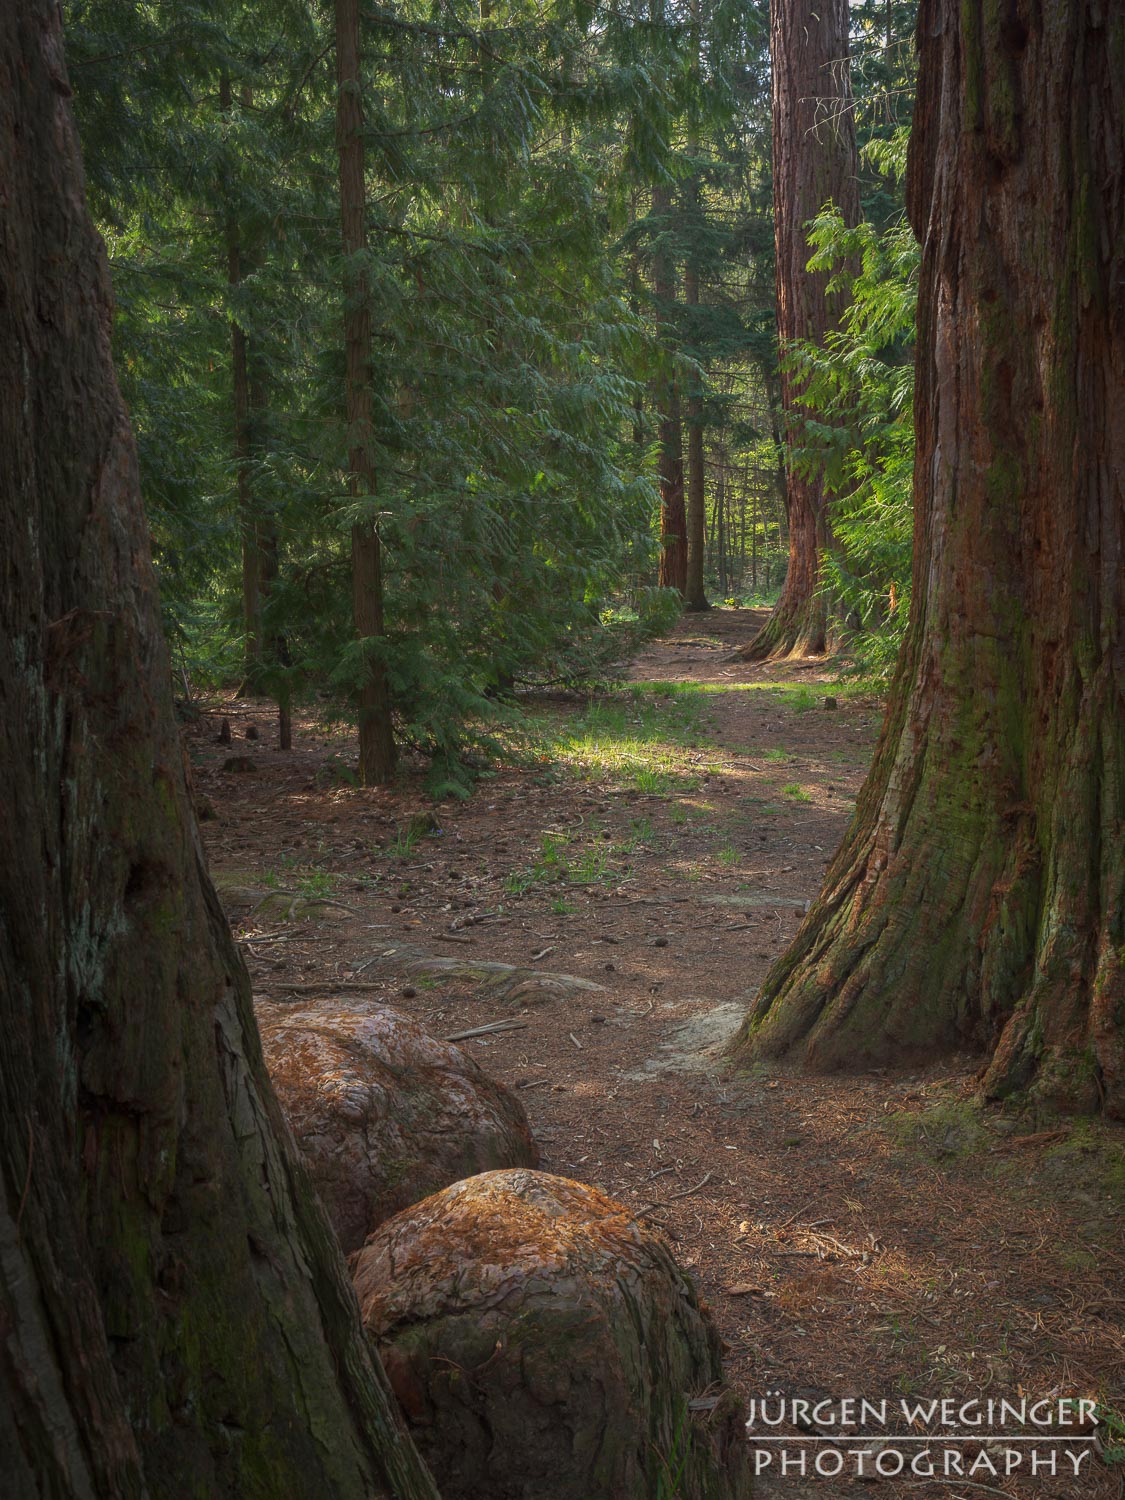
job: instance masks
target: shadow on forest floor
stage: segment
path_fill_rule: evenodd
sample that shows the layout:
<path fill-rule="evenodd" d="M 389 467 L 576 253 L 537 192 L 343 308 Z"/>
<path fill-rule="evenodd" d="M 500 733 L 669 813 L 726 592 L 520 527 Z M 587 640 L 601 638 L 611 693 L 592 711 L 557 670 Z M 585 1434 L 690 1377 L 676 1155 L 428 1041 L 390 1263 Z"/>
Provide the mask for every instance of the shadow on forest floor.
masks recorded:
<path fill-rule="evenodd" d="M 766 1068 L 724 1077 L 717 1047 L 794 933 L 850 818 L 882 719 L 879 703 L 836 685 L 821 661 L 752 668 L 726 659 L 763 616 L 726 610 L 686 618 L 671 638 L 652 644 L 606 694 L 536 705 L 541 759 L 484 780 L 470 802 L 433 809 L 409 775 L 394 789 L 359 790 L 324 767 L 346 767 L 353 750 L 345 730 L 300 722 L 293 755 L 274 751 L 266 705 L 225 702 L 190 733 L 196 780 L 216 814 L 203 825 L 211 861 L 260 996 L 275 1002 L 360 993 L 408 1012 L 440 1036 L 517 1018 L 520 1025 L 463 1043 L 486 1069 L 520 1093 L 543 1148 L 545 1169 L 593 1183 L 663 1229 L 697 1280 L 725 1338 L 728 1378 L 744 1394 L 916 1399 L 1089 1395 L 1121 1411 L 1125 1374 L 1123 1207 L 1125 1200 L 1125 1130 L 979 1109 L 972 1100 L 974 1059 L 946 1060 L 926 1071 L 823 1078 Z M 880 1495 L 909 1495 L 1120 1496 L 1121 1474 L 1090 1453 L 1078 1480 L 1060 1455 L 1057 1473 L 954 1481 L 878 1480 Z M 212 742 L 223 714 L 239 741 L 252 718 L 263 736 L 247 745 L 256 773 L 223 772 L 227 751 Z M 858 1492 L 845 1480 L 764 1482 L 757 1494 L 826 1499 Z M 494 964 L 595 985 L 496 986 Z"/>

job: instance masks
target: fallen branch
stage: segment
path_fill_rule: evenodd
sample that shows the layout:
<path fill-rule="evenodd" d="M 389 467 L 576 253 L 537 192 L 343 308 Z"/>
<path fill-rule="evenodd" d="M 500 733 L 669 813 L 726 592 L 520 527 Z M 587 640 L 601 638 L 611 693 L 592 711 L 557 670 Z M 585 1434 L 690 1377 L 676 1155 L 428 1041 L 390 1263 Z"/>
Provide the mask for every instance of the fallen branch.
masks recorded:
<path fill-rule="evenodd" d="M 456 1042 L 482 1036 L 519 1029 L 526 1029 L 529 1023 L 524 1021 L 512 1020 L 506 1020 L 487 1024 L 446 1036 L 444 1040 L 448 1042 Z"/>

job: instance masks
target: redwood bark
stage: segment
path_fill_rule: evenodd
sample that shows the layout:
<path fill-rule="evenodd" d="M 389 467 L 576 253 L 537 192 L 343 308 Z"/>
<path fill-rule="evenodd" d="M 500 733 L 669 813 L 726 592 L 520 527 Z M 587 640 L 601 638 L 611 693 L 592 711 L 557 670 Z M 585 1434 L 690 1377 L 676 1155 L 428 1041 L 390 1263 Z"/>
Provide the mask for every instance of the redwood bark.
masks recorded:
<path fill-rule="evenodd" d="M 786 349 L 795 338 L 822 342 L 827 331 L 836 327 L 846 304 L 845 294 L 827 292 L 828 273 L 807 270 L 812 251 L 804 227 L 831 200 L 850 226 L 859 221 L 857 159 L 848 56 L 848 0 L 771 0 L 771 68 L 777 327 L 782 366 L 780 380 L 788 453 L 793 449 L 792 417 L 800 399 L 799 385 L 784 366 Z M 789 565 L 782 593 L 763 630 L 738 653 L 748 660 L 823 653 L 829 645 L 829 610 L 820 589 L 820 558 L 832 540 L 821 483 L 795 474 L 790 461 L 786 475 L 786 506 L 789 536 Z"/>
<path fill-rule="evenodd" d="M 262 1063 L 247 975 L 211 886 L 188 795 L 131 434 L 109 361 L 110 301 L 104 253 L 88 218 L 55 3 L 27 0 L 0 9 L 0 176 L 7 198 L 0 228 L 0 517 L 4 538 L 0 614 L 0 1254 L 0 1484 L 6 1496 L 127 1497 L 435 1496 L 367 1350 L 338 1247 L 282 1121 Z"/>
<path fill-rule="evenodd" d="M 791 950 L 773 969 L 735 1046 L 744 1053 L 798 1052 L 818 1068 L 925 1058 L 966 1045 L 989 1053 L 985 1089 L 994 1096 L 1028 1088 L 1063 1105 L 1125 1118 L 1125 296 L 1125 11 L 1093 1 L 1041 0 L 1034 6 L 924 0 L 919 15 L 920 74 L 908 183 L 909 215 L 922 244 L 916 408 L 914 615 L 900 660 L 882 737 L 853 825 Z"/>
<path fill-rule="evenodd" d="M 376 480 L 372 451 L 373 403 L 371 384 L 371 316 L 369 278 L 363 262 L 367 252 L 365 174 L 358 0 L 336 0 L 335 11 L 338 92 L 337 119 L 342 236 L 347 265 L 345 280 L 345 408 L 349 447 L 349 489 L 354 498 L 374 496 Z M 365 785 L 388 783 L 394 775 L 395 751 L 385 664 L 375 652 L 385 633 L 380 539 L 374 521 L 363 520 L 353 525 L 351 537 L 354 623 L 357 637 L 367 649 L 363 678 L 357 696 L 361 783 Z"/>

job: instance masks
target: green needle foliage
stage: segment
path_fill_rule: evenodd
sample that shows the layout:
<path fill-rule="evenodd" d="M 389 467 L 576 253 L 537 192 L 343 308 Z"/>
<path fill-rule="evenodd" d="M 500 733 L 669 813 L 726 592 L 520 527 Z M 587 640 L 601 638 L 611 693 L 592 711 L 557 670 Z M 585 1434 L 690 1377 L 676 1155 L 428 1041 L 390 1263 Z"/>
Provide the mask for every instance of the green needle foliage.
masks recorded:
<path fill-rule="evenodd" d="M 834 272 L 833 285 L 846 287 L 852 300 L 840 331 L 829 334 L 822 346 L 803 342 L 792 349 L 793 367 L 803 383 L 800 423 L 801 445 L 794 459 L 806 473 L 821 475 L 831 500 L 832 527 L 839 546 L 825 558 L 825 588 L 862 627 L 851 644 L 858 671 L 882 681 L 890 676 L 909 617 L 913 526 L 912 501 L 914 451 L 913 393 L 915 313 L 920 252 L 904 214 L 882 231 L 866 220 L 852 230 L 829 208 L 811 225 L 812 267 Z M 864 150 L 887 173 L 901 174 L 905 165 L 906 131 L 899 131 L 889 142 L 871 142 Z"/>
<path fill-rule="evenodd" d="M 430 756 L 434 790 L 461 792 L 522 687 L 600 673 L 646 630 L 664 627 L 676 605 L 655 590 L 653 373 L 671 359 L 708 428 L 712 469 L 723 468 L 729 513 L 757 444 L 773 452 L 768 390 L 774 365 L 763 9 L 717 0 L 611 5 L 581 0 L 411 0 L 363 7 L 361 39 L 368 247 L 360 265 L 343 263 L 338 207 L 332 7 L 323 0 L 197 0 L 171 7 L 148 0 L 66 0 L 68 53 L 94 211 L 106 237 L 117 301 L 116 360 L 134 424 L 168 628 L 192 682 L 241 683 L 286 702 L 293 693 L 328 692 L 343 709 L 373 650 L 384 658 L 399 740 Z M 344 288 L 364 271 L 372 305 L 373 494 L 347 493 L 349 436 L 342 417 Z M 360 643 L 352 625 L 348 552 L 354 523 L 374 520 L 382 541 L 387 635 Z M 678 286 L 693 272 L 694 302 L 655 310 L 643 273 L 657 252 L 670 257 Z M 743 498 L 740 549 L 755 556 L 769 506 L 757 500 L 751 533 Z M 664 183 L 671 207 L 659 222 L 638 213 Z M 732 548 L 729 515 L 716 526 L 719 550 Z"/>

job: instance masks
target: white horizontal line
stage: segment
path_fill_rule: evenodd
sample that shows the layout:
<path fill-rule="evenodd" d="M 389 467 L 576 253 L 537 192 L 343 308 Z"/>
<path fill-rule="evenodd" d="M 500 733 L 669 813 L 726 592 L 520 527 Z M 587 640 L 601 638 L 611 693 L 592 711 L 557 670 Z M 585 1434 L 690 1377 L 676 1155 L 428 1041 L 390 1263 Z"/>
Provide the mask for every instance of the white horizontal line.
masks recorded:
<path fill-rule="evenodd" d="M 813 1435 L 771 1436 L 760 1437 L 747 1433 L 748 1440 L 753 1444 L 768 1442 L 787 1443 L 806 1441 L 836 1444 L 846 1442 L 876 1443 L 891 1447 L 904 1442 L 920 1442 L 935 1445 L 957 1441 L 973 1441 L 999 1444 L 1017 1442 L 1091 1443 L 1095 1441 L 1095 1436 L 1084 1437 L 1056 1435 L 1026 1436 L 1014 1436 L 982 1433 L 964 1434 L 945 1434 L 930 1437 L 885 1435 L 873 1436 L 852 1435 L 829 1436 Z"/>

